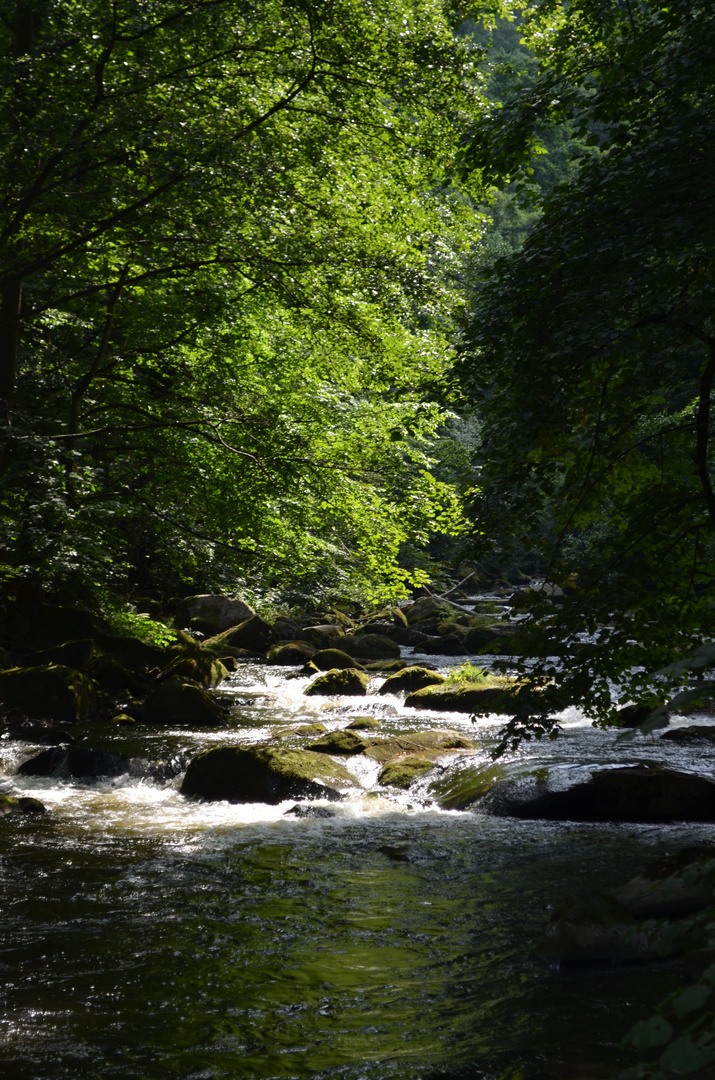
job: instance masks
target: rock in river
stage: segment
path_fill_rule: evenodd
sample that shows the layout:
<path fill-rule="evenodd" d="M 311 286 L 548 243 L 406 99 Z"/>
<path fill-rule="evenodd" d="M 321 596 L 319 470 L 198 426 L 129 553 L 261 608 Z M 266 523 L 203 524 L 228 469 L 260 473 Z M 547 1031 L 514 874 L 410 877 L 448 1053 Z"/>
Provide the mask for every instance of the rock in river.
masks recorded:
<path fill-rule="evenodd" d="M 305 798 L 324 798 L 335 800 L 342 798 L 342 789 L 356 786 L 354 777 L 341 765 L 326 755 L 310 751 L 279 747 L 255 746 L 251 747 L 215 747 L 200 754 L 190 762 L 181 789 L 182 794 L 212 801 L 223 800 L 239 803 L 258 802 L 276 804 L 286 799 Z"/>
<path fill-rule="evenodd" d="M 463 684 L 448 683 L 437 685 L 427 686 L 408 695 L 405 700 L 405 706 L 415 708 L 439 711 L 450 711 L 468 713 L 500 713 L 508 711 L 511 692 L 509 686 L 494 686 L 486 687 L 478 683 L 467 683 Z"/>
<path fill-rule="evenodd" d="M 390 694 L 398 694 L 402 692 L 411 693 L 429 686 L 442 684 L 446 681 L 444 676 L 425 667 L 416 666 L 407 668 L 387 678 L 378 691 L 379 695 Z"/>
<path fill-rule="evenodd" d="M 56 746 L 41 752 L 23 763 L 17 770 L 19 775 L 26 775 L 63 778 L 84 778 L 115 777 L 129 771 L 130 759 L 124 755 L 76 744 L 68 747 Z"/>
<path fill-rule="evenodd" d="M 204 691 L 198 687 L 184 681 L 178 677 L 172 677 L 159 684 L 148 697 L 142 710 L 142 718 L 150 723 L 169 724 L 195 724 L 201 726 L 214 726 L 225 719 L 223 712 L 217 703 Z"/>
<path fill-rule="evenodd" d="M 309 696 L 317 695 L 322 696 L 342 695 L 347 696 L 366 696 L 369 680 L 368 676 L 354 668 L 346 668 L 344 669 L 332 669 L 317 678 L 306 689 L 304 693 Z"/>

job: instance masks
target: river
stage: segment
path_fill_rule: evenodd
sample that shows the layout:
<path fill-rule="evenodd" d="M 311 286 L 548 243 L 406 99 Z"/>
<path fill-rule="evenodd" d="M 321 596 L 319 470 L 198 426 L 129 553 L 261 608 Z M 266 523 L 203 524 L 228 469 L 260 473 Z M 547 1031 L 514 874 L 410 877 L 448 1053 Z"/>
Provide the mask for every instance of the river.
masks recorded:
<path fill-rule="evenodd" d="M 582 825 L 520 821 L 438 809 L 429 797 L 429 779 L 407 794 L 376 788 L 378 766 L 356 757 L 341 760 L 360 778 L 361 790 L 333 807 L 335 817 L 311 820 L 284 814 L 293 802 L 274 806 L 193 803 L 179 794 L 180 775 L 164 780 L 128 775 L 92 784 L 13 776 L 18 763 L 39 748 L 6 739 L 0 742 L 0 791 L 37 796 L 50 810 L 45 816 L 3 820 L 0 834 L 1 950 L 0 1075 L 19 1080 L 307 1080 L 589 1080 L 616 1075 L 625 1058 L 618 1044 L 626 1029 L 674 986 L 680 975 L 676 960 L 653 965 L 556 969 L 533 952 L 551 910 L 566 891 L 602 889 L 621 883 L 657 854 L 712 837 L 714 826 Z M 214 731 L 87 728 L 90 743 L 158 761 L 182 760 L 213 744 L 264 741 L 288 724 L 322 721 L 330 731 L 367 714 L 380 720 L 379 735 L 449 726 L 478 738 L 479 748 L 461 759 L 486 762 L 500 725 L 497 719 L 474 726 L 466 716 L 407 711 L 397 697 L 318 699 L 301 694 L 307 682 L 290 669 L 244 664 L 220 690 L 233 700 L 229 727 Z M 589 762 L 664 760 L 678 767 L 712 775 L 714 751 L 659 744 L 655 737 L 618 745 L 612 732 L 595 731 L 575 709 L 564 715 L 564 736 L 555 742 L 523 745 L 511 765 L 556 763 L 567 770 Z M 459 661 L 429 657 L 444 670 Z"/>

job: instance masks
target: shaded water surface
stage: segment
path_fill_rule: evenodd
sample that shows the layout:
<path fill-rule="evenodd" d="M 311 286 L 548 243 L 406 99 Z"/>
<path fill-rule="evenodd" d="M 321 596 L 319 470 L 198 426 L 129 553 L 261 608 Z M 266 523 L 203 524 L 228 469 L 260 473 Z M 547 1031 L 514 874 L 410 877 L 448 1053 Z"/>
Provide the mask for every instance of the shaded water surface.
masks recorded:
<path fill-rule="evenodd" d="M 603 826 L 520 822 L 437 810 L 425 795 L 394 795 L 375 787 L 375 773 L 350 759 L 364 786 L 325 821 L 284 817 L 288 804 L 275 807 L 192 803 L 178 795 L 179 779 L 161 783 L 131 778 L 86 785 L 11 776 L 14 766 L 32 748 L 5 744 L 3 790 L 35 794 L 51 809 L 46 817 L 3 823 L 0 839 L 1 952 L 0 1074 L 23 1080 L 58 1080 L 72 1077 L 218 1080 L 339 1077 L 348 1080 L 540 1080 L 595 1075 L 586 1065 L 618 1067 L 624 1060 L 617 1043 L 629 1025 L 670 989 L 679 974 L 677 964 L 556 971 L 534 956 L 534 948 L 552 907 L 566 891 L 609 887 L 626 879 L 656 853 L 711 836 L 711 827 Z M 159 759 L 218 743 L 266 739 L 275 725 L 320 718 L 331 729 L 366 711 L 381 718 L 381 734 L 450 724 L 474 733 L 467 718 L 408 715 L 397 700 L 374 699 L 304 704 L 301 681 L 250 668 L 233 679 L 235 706 L 231 731 L 115 733 L 104 744 Z M 590 730 L 573 714 L 565 741 L 523 753 L 537 762 L 558 751 L 565 766 L 614 754 L 612 736 Z M 659 749 L 649 740 L 628 758 L 651 759 Z M 486 761 L 496 720 L 473 759 Z"/>

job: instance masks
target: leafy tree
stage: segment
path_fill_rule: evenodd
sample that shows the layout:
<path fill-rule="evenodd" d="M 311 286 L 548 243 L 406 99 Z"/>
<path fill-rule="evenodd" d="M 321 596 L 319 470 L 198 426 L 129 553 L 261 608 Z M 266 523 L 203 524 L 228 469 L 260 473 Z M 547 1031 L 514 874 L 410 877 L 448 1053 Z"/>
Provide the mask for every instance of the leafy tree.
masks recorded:
<path fill-rule="evenodd" d="M 694 698 L 705 693 L 703 653 L 689 660 L 695 648 L 712 635 L 715 562 L 710 405 L 715 364 L 713 310 L 714 220 L 713 12 L 709 7 L 683 0 L 661 8 L 648 3 L 613 4 L 590 0 L 571 10 L 549 2 L 528 6 L 528 37 L 542 59 L 538 77 L 501 111 L 504 124 L 496 130 L 486 121 L 464 152 L 465 167 L 476 168 L 491 154 L 513 173 L 527 161 L 536 124 L 568 117 L 597 150 L 569 183 L 556 188 L 544 201 L 543 216 L 519 253 L 497 262 L 472 312 L 461 370 L 465 393 L 481 407 L 484 419 L 479 478 L 483 488 L 473 510 L 487 540 L 516 541 L 546 554 L 552 579 L 571 589 L 562 610 L 536 606 L 534 646 L 546 657 L 560 656 L 559 666 L 544 658 L 532 676 L 544 692 L 521 696 L 503 745 L 554 730 L 554 711 L 575 700 L 602 723 L 614 720 L 611 686 L 622 703 L 633 700 L 656 706 L 685 684 Z"/>
<path fill-rule="evenodd" d="M 455 529 L 459 516 L 452 491 L 430 477 L 427 449 L 439 412 L 421 400 L 450 359 L 447 331 L 455 299 L 433 258 L 436 234 L 457 250 L 470 242 L 470 213 L 438 183 L 465 119 L 480 108 L 475 48 L 454 38 L 449 8 L 431 0 L 375 6 L 367 0 L 271 0 L 251 8 L 231 0 L 114 0 L 16 0 L 0 10 L 0 112 L 7 135 L 0 157 L 0 393 L 5 419 L 2 440 L 4 573 L 21 576 L 35 569 L 56 582 L 161 590 L 243 576 L 330 579 L 338 589 L 400 591 L 410 576 L 397 565 L 400 545 L 435 528 Z"/>

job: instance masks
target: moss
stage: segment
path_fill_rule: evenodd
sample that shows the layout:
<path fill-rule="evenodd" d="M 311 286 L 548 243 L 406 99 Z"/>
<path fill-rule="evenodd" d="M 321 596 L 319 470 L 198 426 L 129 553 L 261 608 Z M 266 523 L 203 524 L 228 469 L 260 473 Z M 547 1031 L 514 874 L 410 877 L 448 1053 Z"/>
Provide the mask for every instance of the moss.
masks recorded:
<path fill-rule="evenodd" d="M 294 641 L 274 645 L 268 650 L 267 657 L 269 663 L 277 665 L 290 665 L 303 664 L 312 658 L 315 651 L 313 647 L 303 642 Z"/>
<path fill-rule="evenodd" d="M 402 789 L 409 788 L 414 781 L 434 768 L 435 761 L 423 755 L 413 754 L 385 764 L 379 775 L 378 781 L 381 785 L 396 787 Z"/>
<path fill-rule="evenodd" d="M 308 696 L 318 695 L 323 696 L 339 695 L 348 696 L 363 696 L 367 694 L 368 676 L 354 668 L 333 669 L 318 677 L 304 692 Z"/>
<path fill-rule="evenodd" d="M 352 668 L 362 670 L 363 666 L 357 662 L 345 652 L 336 648 L 320 649 L 312 654 L 311 660 L 312 664 L 319 670 L 324 672 L 336 669 Z"/>
<path fill-rule="evenodd" d="M 339 755 L 351 755 L 362 753 L 368 745 L 365 740 L 353 732 L 346 730 L 338 730 L 327 734 L 315 743 L 309 745 L 308 749 L 315 752 Z"/>
<path fill-rule="evenodd" d="M 365 752 L 367 757 L 380 762 L 386 762 L 395 757 L 420 751 L 443 751 L 465 749 L 470 749 L 474 747 L 474 743 L 459 732 L 448 730 L 434 730 L 402 736 L 396 736 L 386 739 L 373 741 L 367 748 Z"/>
<path fill-rule="evenodd" d="M 429 686 L 409 694 L 405 701 L 407 707 L 431 710 L 484 714 L 509 712 L 513 680 L 503 679 L 499 684 L 486 687 L 482 684 L 474 684 Z"/>
<path fill-rule="evenodd" d="M 492 789 L 505 778 L 507 774 L 504 766 L 497 765 L 456 768 L 434 782 L 430 788 L 430 793 L 441 808 L 449 810 L 458 810 L 465 809 Z"/>
<path fill-rule="evenodd" d="M 376 718 L 367 716 L 365 717 L 359 717 L 347 725 L 346 730 L 367 730 L 379 728 L 380 723 Z"/>
<path fill-rule="evenodd" d="M 388 677 L 379 689 L 377 694 L 398 694 L 404 692 L 412 692 L 433 685 L 438 685 L 445 682 L 445 677 L 436 672 L 424 667 L 410 667 Z"/>
<path fill-rule="evenodd" d="M 30 797 L 17 797 L 6 795 L 0 795 L 0 817 L 22 815 L 45 814 L 46 808 L 42 803 L 35 799 Z"/>
<path fill-rule="evenodd" d="M 182 794 L 209 800 L 227 800 L 231 802 L 261 802 L 276 804 L 288 798 L 342 798 L 340 788 L 356 786 L 354 779 L 344 767 L 327 756 L 306 750 L 264 746 L 250 747 L 215 747 L 200 754 L 190 762 L 181 789 Z"/>

